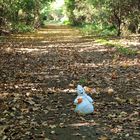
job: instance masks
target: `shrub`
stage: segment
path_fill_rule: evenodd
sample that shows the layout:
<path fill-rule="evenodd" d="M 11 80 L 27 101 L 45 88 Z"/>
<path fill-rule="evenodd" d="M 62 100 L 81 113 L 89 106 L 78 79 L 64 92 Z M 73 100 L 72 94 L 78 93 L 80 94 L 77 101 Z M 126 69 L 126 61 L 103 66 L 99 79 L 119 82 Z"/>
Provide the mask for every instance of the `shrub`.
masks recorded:
<path fill-rule="evenodd" d="M 95 23 L 93 24 L 83 24 L 85 25 L 81 26 L 81 30 L 83 34 L 90 35 L 94 35 L 109 36 L 116 35 L 117 33 L 117 31 L 115 27 L 111 25 L 103 25 Z"/>
<path fill-rule="evenodd" d="M 30 32 L 34 31 L 34 28 L 31 26 L 27 25 L 23 23 L 19 23 L 17 24 L 13 24 L 13 27 L 12 28 L 14 32 L 22 33 L 26 32 Z"/>

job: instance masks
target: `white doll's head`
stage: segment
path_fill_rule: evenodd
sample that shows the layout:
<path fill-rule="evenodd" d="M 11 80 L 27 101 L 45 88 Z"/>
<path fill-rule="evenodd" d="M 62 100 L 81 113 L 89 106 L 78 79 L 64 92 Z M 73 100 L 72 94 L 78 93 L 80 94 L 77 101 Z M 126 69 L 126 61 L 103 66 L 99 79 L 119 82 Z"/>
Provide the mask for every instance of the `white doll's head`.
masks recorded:
<path fill-rule="evenodd" d="M 77 88 L 77 92 L 79 96 L 81 96 L 85 95 L 85 91 L 83 87 L 80 85 L 78 85 Z"/>

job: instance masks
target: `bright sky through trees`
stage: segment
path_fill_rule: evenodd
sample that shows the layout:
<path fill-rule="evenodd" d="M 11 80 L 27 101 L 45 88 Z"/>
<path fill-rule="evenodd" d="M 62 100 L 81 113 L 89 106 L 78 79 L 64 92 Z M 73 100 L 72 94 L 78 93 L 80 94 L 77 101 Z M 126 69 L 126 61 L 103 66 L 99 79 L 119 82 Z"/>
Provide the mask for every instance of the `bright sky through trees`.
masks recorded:
<path fill-rule="evenodd" d="M 58 9 L 64 5 L 64 0 L 56 0 L 53 4 L 54 9 Z"/>

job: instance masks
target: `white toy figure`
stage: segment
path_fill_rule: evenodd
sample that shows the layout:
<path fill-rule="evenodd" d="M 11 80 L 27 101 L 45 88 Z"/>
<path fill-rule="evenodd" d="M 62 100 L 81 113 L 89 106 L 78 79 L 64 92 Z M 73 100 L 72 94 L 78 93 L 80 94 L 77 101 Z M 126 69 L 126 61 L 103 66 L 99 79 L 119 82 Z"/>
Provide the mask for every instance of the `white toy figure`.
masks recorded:
<path fill-rule="evenodd" d="M 77 86 L 77 91 L 78 95 L 76 99 L 74 101 L 75 106 L 76 104 L 75 112 L 82 114 L 88 114 L 93 113 L 94 109 L 94 107 L 92 103 L 93 103 L 93 99 L 85 93 L 85 92 L 84 88 L 80 85 Z"/>

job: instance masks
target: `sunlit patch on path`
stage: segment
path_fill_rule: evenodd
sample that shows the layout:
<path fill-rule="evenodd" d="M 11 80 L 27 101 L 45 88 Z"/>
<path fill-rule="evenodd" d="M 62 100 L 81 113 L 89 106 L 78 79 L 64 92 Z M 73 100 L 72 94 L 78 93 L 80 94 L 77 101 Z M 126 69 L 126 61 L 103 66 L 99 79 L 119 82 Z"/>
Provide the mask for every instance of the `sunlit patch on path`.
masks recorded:
<path fill-rule="evenodd" d="M 139 123 L 138 125 L 140 98 L 139 94 L 140 90 L 139 55 L 128 56 L 117 52 L 115 48 L 106 46 L 96 42 L 97 37 L 82 36 L 78 30 L 68 26 L 49 25 L 34 33 L 16 34 L 3 38 L 0 43 L 0 113 L 0 140 L 4 136 L 8 139 L 28 139 L 32 138 L 44 140 L 45 139 L 76 139 L 78 140 L 85 139 L 89 140 L 94 139 L 116 139 L 120 140 L 129 138 L 132 139 L 139 140 Z M 76 96 L 76 92 L 75 88 L 79 83 L 84 86 L 96 89 L 97 92 L 91 95 L 94 99 L 95 110 L 94 114 L 83 116 L 74 113 L 73 101 Z"/>

